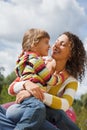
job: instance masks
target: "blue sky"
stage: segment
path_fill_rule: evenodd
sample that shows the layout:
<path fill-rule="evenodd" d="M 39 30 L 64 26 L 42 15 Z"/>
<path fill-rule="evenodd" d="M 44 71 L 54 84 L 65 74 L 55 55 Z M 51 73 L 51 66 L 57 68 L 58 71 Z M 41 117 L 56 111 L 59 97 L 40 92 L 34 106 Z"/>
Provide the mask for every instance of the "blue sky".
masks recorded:
<path fill-rule="evenodd" d="M 65 31 L 70 31 L 78 35 L 84 43 L 85 48 L 87 51 L 87 0 L 0 0 L 0 67 L 4 66 L 3 67 L 5 68 L 4 75 L 6 76 L 11 73 L 14 69 L 16 60 L 21 51 L 21 46 L 22 38 L 26 30 L 33 27 L 40 28 L 44 29 L 50 33 L 51 39 L 50 44 L 52 45 L 55 41 L 59 34 L 60 34 Z M 78 86 L 80 86 L 78 90 L 77 97 L 85 92 L 87 92 L 87 73 L 86 71 L 86 76 L 83 81 L 84 82 Z"/>

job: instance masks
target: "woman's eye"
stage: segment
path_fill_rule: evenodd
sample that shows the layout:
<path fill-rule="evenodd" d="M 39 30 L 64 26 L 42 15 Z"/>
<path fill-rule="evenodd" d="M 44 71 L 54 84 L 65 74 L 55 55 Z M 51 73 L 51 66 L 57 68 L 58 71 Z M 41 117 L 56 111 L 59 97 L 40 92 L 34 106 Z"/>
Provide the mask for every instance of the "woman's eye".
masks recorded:
<path fill-rule="evenodd" d="M 64 46 L 66 46 L 66 44 L 61 44 Z"/>
<path fill-rule="evenodd" d="M 61 41 L 61 45 L 65 47 L 69 46 L 68 45 L 67 43 L 63 41 L 62 43 Z"/>
<path fill-rule="evenodd" d="M 64 42 L 61 42 L 60 45 L 65 46 L 66 46 Z"/>

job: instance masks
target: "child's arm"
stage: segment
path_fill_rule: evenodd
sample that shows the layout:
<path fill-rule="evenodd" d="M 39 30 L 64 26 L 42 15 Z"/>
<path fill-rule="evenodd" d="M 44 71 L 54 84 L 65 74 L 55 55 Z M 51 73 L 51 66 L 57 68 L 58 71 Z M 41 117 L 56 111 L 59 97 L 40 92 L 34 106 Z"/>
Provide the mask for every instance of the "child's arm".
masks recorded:
<path fill-rule="evenodd" d="M 54 61 L 49 62 L 49 63 L 46 68 L 46 65 L 43 59 L 41 58 L 39 58 L 37 59 L 34 58 L 29 61 L 33 64 L 33 68 L 29 66 L 25 67 L 25 72 L 24 70 L 25 76 L 24 74 L 25 80 L 27 80 L 34 81 L 30 79 L 34 79 L 35 77 L 33 76 L 36 76 L 42 78 L 44 82 L 45 81 L 48 85 L 52 86 L 56 85 L 57 81 L 59 82 L 57 83 L 60 83 L 64 81 L 64 80 L 63 76 L 59 75 L 58 76 L 52 75 L 55 69 L 55 61 Z M 26 82 L 22 80 L 20 81 L 22 82 L 19 82 L 20 80 L 19 76 L 9 87 L 8 89 L 8 93 L 11 95 L 16 95 L 19 91 L 23 89 L 23 84 Z M 33 74 L 32 71 L 34 71 L 35 69 L 36 75 Z M 30 73 L 31 70 L 31 74 Z"/>
<path fill-rule="evenodd" d="M 57 85 L 55 84 L 60 83 L 64 81 L 64 80 L 63 76 L 59 75 L 56 76 L 54 75 L 53 74 L 55 67 L 55 62 L 53 59 L 47 66 L 47 68 L 45 63 L 43 59 L 44 58 L 38 57 L 32 57 L 31 60 L 30 58 L 28 62 L 27 60 L 27 64 L 24 69 L 22 73 L 22 75 L 21 79 L 24 80 L 29 80 L 35 83 L 39 83 L 39 80 L 41 85 L 42 83 L 42 86 L 46 86 L 46 84 L 52 86 Z"/>
<path fill-rule="evenodd" d="M 25 82 L 26 81 L 22 81 L 21 82 L 20 77 L 17 77 L 10 85 L 8 89 L 8 94 L 14 96 L 20 91 L 24 89 L 23 86 L 23 85 Z"/>
<path fill-rule="evenodd" d="M 51 72 L 55 70 L 55 64 L 54 65 L 53 67 L 53 63 L 56 63 L 54 62 L 56 61 L 52 61 L 51 63 L 48 64 L 50 65 L 47 65 L 47 68 L 45 62 L 43 62 L 45 61 L 40 58 L 38 58 L 35 63 L 33 67 L 37 75 L 40 76 L 47 85 L 54 86 L 54 85 L 62 83 L 64 81 L 64 77 L 62 73 L 62 75 L 60 74 L 56 75 L 52 74 L 54 72 Z"/>

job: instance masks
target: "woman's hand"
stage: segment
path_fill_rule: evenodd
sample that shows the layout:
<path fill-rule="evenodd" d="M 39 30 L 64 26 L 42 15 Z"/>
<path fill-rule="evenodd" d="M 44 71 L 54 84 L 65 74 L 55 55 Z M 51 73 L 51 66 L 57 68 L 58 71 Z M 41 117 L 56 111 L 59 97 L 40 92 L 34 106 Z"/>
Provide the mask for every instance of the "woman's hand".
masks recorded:
<path fill-rule="evenodd" d="M 46 91 L 45 90 L 41 89 L 38 85 L 28 80 L 27 80 L 24 85 L 24 89 L 26 89 L 30 94 L 31 92 L 31 96 L 32 95 L 36 98 L 42 101 L 44 100 L 44 94 L 42 94 Z"/>
<path fill-rule="evenodd" d="M 19 103 L 20 103 L 26 98 L 30 97 L 32 95 L 26 90 L 21 90 L 16 96 L 16 101 L 14 102 Z"/>

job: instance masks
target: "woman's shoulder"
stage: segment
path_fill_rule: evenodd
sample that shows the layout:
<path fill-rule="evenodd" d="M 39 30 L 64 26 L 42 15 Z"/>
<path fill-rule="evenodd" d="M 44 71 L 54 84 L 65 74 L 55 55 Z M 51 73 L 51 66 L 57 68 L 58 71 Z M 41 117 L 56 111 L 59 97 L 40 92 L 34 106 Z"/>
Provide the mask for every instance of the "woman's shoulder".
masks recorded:
<path fill-rule="evenodd" d="M 70 83 L 71 88 L 73 84 L 76 88 L 77 90 L 78 86 L 78 80 L 72 76 L 69 76 L 63 83 L 61 86 L 60 90 L 58 91 L 60 92 L 64 90 L 65 90 L 66 86 L 68 86 Z M 71 84 L 72 84 L 72 85 L 71 86 Z"/>
<path fill-rule="evenodd" d="M 64 84 L 67 84 L 71 82 L 75 82 L 78 83 L 78 80 L 72 76 L 69 76 L 64 82 Z"/>
<path fill-rule="evenodd" d="M 74 84 L 75 86 L 75 83 L 77 87 L 78 85 L 78 80 L 72 76 L 69 76 L 64 82 L 62 85 L 63 86 L 65 86 L 69 84 Z"/>
<path fill-rule="evenodd" d="M 72 76 L 70 76 L 63 82 L 62 86 L 65 86 L 71 83 L 74 84 L 72 83 L 77 84 L 78 87 L 78 80 Z"/>

